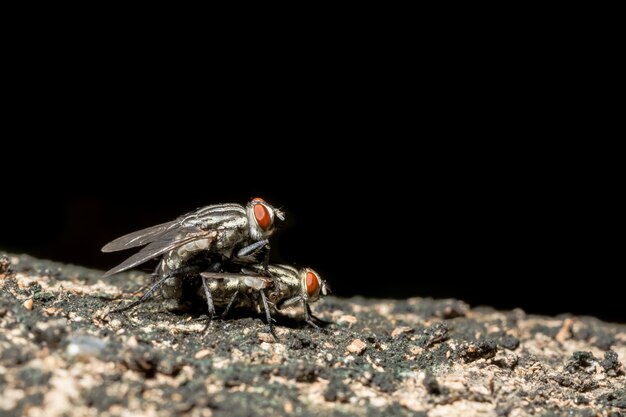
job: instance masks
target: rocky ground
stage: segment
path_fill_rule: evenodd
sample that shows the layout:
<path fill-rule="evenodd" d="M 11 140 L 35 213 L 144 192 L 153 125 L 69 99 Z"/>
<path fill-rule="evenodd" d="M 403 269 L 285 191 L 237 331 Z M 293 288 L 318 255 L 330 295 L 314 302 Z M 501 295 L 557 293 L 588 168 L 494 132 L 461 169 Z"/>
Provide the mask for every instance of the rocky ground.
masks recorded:
<path fill-rule="evenodd" d="M 522 310 L 498 311 L 489 308 L 471 309 L 461 301 L 424 299 L 390 300 L 328 297 L 311 306 L 316 315 L 331 322 L 320 331 L 303 324 L 295 317 L 277 317 L 278 342 L 271 338 L 261 316 L 241 312 L 226 320 L 215 320 L 208 334 L 203 334 L 204 323 L 195 316 L 169 313 L 157 298 L 126 313 L 105 314 L 121 300 L 129 300 L 149 278 L 137 273 L 121 274 L 101 280 L 102 272 L 9 254 L 0 261 L 0 416 L 253 416 L 564 416 L 626 416 L 626 378 L 622 364 L 626 355 L 626 325 L 605 323 L 591 317 L 547 317 L 527 315 Z"/>

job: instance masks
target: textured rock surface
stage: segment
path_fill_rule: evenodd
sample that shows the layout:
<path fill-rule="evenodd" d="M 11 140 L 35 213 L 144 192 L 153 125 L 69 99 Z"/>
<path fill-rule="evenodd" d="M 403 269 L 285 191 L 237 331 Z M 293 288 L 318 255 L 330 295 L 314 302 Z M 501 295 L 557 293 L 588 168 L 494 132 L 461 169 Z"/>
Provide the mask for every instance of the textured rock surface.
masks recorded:
<path fill-rule="evenodd" d="M 590 317 L 545 317 L 528 315 L 521 311 L 496 311 L 488 308 L 472 309 L 460 301 L 413 298 L 399 301 L 328 297 L 311 307 L 320 318 L 333 322 L 320 331 L 310 328 L 293 317 L 277 317 L 278 342 L 273 342 L 260 316 L 242 312 L 227 320 L 215 320 L 207 336 L 202 334 L 204 324 L 196 316 L 169 314 L 157 298 L 126 313 L 103 315 L 121 299 L 129 299 L 149 278 L 138 273 L 124 274 L 101 280 L 101 272 L 10 254 L 0 265 L 0 415 L 5 416 L 248 416 L 252 415 L 337 416 L 626 416 L 626 382 L 623 364 L 626 357 L 626 325 L 605 323 Z"/>

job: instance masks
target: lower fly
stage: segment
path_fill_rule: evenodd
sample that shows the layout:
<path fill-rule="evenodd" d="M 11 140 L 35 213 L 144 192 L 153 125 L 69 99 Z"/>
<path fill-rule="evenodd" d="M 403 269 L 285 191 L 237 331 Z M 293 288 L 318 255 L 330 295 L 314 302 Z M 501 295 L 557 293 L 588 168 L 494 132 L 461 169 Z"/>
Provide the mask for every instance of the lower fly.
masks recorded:
<path fill-rule="evenodd" d="M 288 265 L 271 264 L 267 267 L 271 277 L 264 276 L 265 266 L 261 264 L 257 264 L 240 269 L 239 273 L 213 272 L 204 272 L 200 274 L 202 281 L 202 292 L 207 303 L 208 312 L 207 329 L 215 313 L 215 306 L 225 307 L 222 317 L 226 315 L 231 308 L 250 308 L 255 310 L 259 313 L 264 312 L 266 316 L 268 326 L 271 334 L 276 337 L 273 325 L 272 312 L 282 313 L 285 309 L 301 305 L 305 322 L 314 327 L 318 328 L 312 318 L 317 318 L 312 314 L 309 304 L 328 294 L 329 288 L 316 272 L 310 268 L 297 269 Z"/>
<path fill-rule="evenodd" d="M 226 265 L 214 261 L 207 269 L 205 262 L 187 264 L 173 273 L 162 276 L 155 273 L 155 281 L 140 299 L 110 312 L 126 311 L 144 302 L 159 289 L 163 298 L 172 300 L 180 305 L 190 300 L 195 304 L 201 301 L 205 302 L 208 313 L 206 331 L 216 313 L 215 307 L 224 307 L 222 317 L 226 316 L 231 309 L 252 309 L 259 313 L 265 313 L 270 333 L 276 338 L 273 323 L 272 312 L 282 313 L 286 309 L 301 305 L 303 310 L 304 321 L 314 327 L 318 327 L 312 319 L 323 321 L 313 315 L 309 304 L 316 301 L 330 292 L 329 287 L 319 274 L 310 268 L 297 269 L 289 265 L 271 264 L 266 267 L 263 263 L 243 266 L 230 263 Z M 168 280 L 174 280 L 176 284 L 172 286 L 166 285 Z M 238 272 L 223 272 L 228 269 L 236 269 Z"/>

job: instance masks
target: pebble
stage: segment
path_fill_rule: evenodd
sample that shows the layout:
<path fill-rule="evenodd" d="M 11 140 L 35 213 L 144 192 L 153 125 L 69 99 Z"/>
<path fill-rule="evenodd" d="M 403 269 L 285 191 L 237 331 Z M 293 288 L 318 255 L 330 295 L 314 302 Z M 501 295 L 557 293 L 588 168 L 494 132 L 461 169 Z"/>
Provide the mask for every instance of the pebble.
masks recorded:
<path fill-rule="evenodd" d="M 337 321 L 338 324 L 345 323 L 347 323 L 349 328 L 354 324 L 357 322 L 357 318 L 355 316 L 351 315 L 342 315 Z"/>
<path fill-rule="evenodd" d="M 410 327 L 406 326 L 401 326 L 394 328 L 394 329 L 391 334 L 392 338 L 396 338 L 401 335 L 403 334 L 410 333 L 414 332 L 414 329 Z"/>
<path fill-rule="evenodd" d="M 28 300 L 24 301 L 23 306 L 28 310 L 32 310 L 33 306 L 33 299 L 26 299 Z"/>
<path fill-rule="evenodd" d="M 106 346 L 106 344 L 102 339 L 89 335 L 78 335 L 70 338 L 69 343 L 66 349 L 66 352 L 69 357 L 84 360 L 92 357 L 96 357 L 100 355 Z"/>
<path fill-rule="evenodd" d="M 555 338 L 558 342 L 563 343 L 570 338 L 571 338 L 572 334 L 572 328 L 574 321 L 570 318 L 566 318 L 568 319 L 565 319 L 561 328 L 556 335 Z"/>
<path fill-rule="evenodd" d="M 359 355 L 364 352 L 367 346 L 364 342 L 359 339 L 354 339 L 351 344 L 347 346 L 347 350 L 351 353 L 354 353 Z"/>
<path fill-rule="evenodd" d="M 43 310 L 48 315 L 52 316 L 62 312 L 64 310 L 61 308 L 50 307 Z"/>
<path fill-rule="evenodd" d="M 211 351 L 208 349 L 204 349 L 199 351 L 194 355 L 195 359 L 201 359 L 206 357 L 211 354 Z"/>
<path fill-rule="evenodd" d="M 259 332 L 257 335 L 259 341 L 269 343 L 274 343 L 275 341 L 274 337 L 269 333 L 267 333 Z"/>

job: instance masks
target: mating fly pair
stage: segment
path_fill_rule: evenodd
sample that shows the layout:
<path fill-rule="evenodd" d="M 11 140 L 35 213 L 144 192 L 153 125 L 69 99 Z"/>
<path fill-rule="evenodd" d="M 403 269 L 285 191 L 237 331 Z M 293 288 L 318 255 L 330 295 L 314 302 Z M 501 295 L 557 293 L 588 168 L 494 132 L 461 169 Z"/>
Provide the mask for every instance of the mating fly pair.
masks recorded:
<path fill-rule="evenodd" d="M 284 213 L 261 199 L 255 198 L 244 207 L 237 204 L 224 204 L 207 206 L 182 216 L 175 220 L 137 231 L 118 238 L 103 247 L 102 252 L 111 252 L 143 246 L 141 250 L 120 264 L 105 273 L 105 277 L 134 267 L 154 258 L 161 258 L 155 272 L 154 283 L 139 300 L 113 311 L 124 311 L 142 303 L 158 290 L 164 298 L 181 303 L 186 299 L 197 297 L 206 299 L 209 317 L 207 327 L 215 313 L 215 306 L 225 307 L 224 315 L 232 307 L 246 307 L 265 312 L 270 330 L 274 334 L 270 311 L 301 304 L 303 306 L 305 321 L 314 326 L 309 304 L 327 293 L 326 283 L 315 272 L 307 268 L 299 270 L 286 265 L 269 265 L 269 238 L 275 230 L 276 220 L 284 220 Z M 261 251 L 264 251 L 263 263 L 257 261 Z"/>

